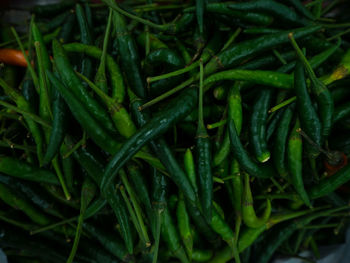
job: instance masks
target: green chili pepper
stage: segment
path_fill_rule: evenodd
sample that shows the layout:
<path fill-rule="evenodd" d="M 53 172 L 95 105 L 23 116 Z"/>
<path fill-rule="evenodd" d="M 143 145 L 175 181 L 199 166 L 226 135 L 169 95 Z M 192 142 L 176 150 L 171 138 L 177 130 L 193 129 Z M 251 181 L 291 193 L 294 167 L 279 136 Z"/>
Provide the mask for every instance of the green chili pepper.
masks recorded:
<path fill-rule="evenodd" d="M 204 216 L 209 224 L 212 217 L 211 212 L 212 208 L 213 190 L 213 178 L 211 168 L 211 148 L 209 136 L 204 125 L 203 114 L 203 64 L 201 61 L 200 66 L 200 76 L 198 112 L 198 124 L 196 138 L 197 163 L 197 167 L 199 182 L 200 199 Z"/>
<path fill-rule="evenodd" d="M 129 85 L 133 91 L 138 97 L 142 98 L 146 98 L 146 93 L 144 81 L 141 72 L 139 56 L 133 39 L 127 29 L 125 21 L 122 15 L 114 11 L 113 16 L 113 20 L 116 32 L 116 36 L 117 40 L 119 53 L 121 58 L 121 60 Z"/>
<path fill-rule="evenodd" d="M 302 128 L 305 132 L 317 145 L 321 145 L 321 123 L 313 106 L 309 95 L 307 89 L 305 79 L 304 70 L 302 65 L 300 61 L 296 66 L 294 74 L 295 82 L 294 88 L 296 93 L 297 99 L 297 108 Z M 315 158 L 319 154 L 318 150 L 311 146 L 307 146 L 307 151 L 311 157 Z"/>
<path fill-rule="evenodd" d="M 73 37 L 74 29 L 76 21 L 76 17 L 74 13 L 74 10 L 70 10 L 70 13 L 62 27 L 62 28 L 58 37 L 58 38 L 61 43 L 66 43 L 70 42 Z"/>
<path fill-rule="evenodd" d="M 286 166 L 285 156 L 286 152 L 288 134 L 289 132 L 292 119 L 294 111 L 294 103 L 287 108 L 285 110 L 283 114 L 275 134 L 275 141 L 273 151 L 273 159 L 274 165 L 280 176 L 284 177 L 286 178 L 288 174 L 288 170 Z"/>
<path fill-rule="evenodd" d="M 295 189 L 298 193 L 305 204 L 310 207 L 311 205 L 307 192 L 305 190 L 303 181 L 302 170 L 302 143 L 301 136 L 298 132 L 298 129 L 300 129 L 300 124 L 298 118 L 293 128 L 289 137 L 287 154 L 288 158 L 288 166 L 290 174 L 290 178 L 293 185 Z"/>
<path fill-rule="evenodd" d="M 259 228 L 266 223 L 269 219 L 271 212 L 271 203 L 269 199 L 267 199 L 266 204 L 266 208 L 261 218 L 258 218 L 255 213 L 253 205 L 253 199 L 250 187 L 249 179 L 249 175 L 245 173 L 244 188 L 242 198 L 242 217 L 243 221 L 248 227 L 255 228 Z"/>
<path fill-rule="evenodd" d="M 192 259 L 193 243 L 193 239 L 189 216 L 186 207 L 183 195 L 182 193 L 179 193 L 179 200 L 177 206 L 176 214 L 177 218 L 179 232 L 186 251 L 189 259 L 190 260 Z"/>

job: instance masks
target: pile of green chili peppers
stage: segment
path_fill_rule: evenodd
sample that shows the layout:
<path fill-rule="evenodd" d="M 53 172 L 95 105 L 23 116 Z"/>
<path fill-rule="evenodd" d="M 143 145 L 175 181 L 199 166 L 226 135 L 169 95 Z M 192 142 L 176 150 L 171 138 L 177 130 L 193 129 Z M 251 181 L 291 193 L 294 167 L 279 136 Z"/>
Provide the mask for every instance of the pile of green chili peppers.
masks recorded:
<path fill-rule="evenodd" d="M 27 263 L 71 263 L 156 262 L 267 263 L 277 256 L 296 257 L 305 249 L 313 251 L 309 263 L 320 257 L 319 246 L 342 243 L 349 220 L 350 167 L 346 158 L 350 153 L 350 77 L 349 7 L 346 1 L 295 0 L 213 1 L 137 0 L 65 1 L 58 3 L 30 8 L 31 17 L 26 24 L 27 31 L 19 34 L 12 25 L 2 24 L 0 31 L 0 53 L 15 61 L 14 50 L 23 55 L 22 67 L 5 61 L 0 67 L 0 246 L 10 262 Z"/>

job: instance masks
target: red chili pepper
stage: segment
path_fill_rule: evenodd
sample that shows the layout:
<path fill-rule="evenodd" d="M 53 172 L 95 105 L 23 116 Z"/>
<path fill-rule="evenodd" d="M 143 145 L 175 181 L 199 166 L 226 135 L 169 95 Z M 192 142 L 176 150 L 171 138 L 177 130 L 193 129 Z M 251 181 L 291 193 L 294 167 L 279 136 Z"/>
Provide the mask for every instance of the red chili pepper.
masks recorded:
<path fill-rule="evenodd" d="M 26 67 L 27 65 L 27 63 L 22 52 L 20 50 L 4 48 L 5 49 L 0 49 L 0 62 L 3 63 L 17 66 Z"/>

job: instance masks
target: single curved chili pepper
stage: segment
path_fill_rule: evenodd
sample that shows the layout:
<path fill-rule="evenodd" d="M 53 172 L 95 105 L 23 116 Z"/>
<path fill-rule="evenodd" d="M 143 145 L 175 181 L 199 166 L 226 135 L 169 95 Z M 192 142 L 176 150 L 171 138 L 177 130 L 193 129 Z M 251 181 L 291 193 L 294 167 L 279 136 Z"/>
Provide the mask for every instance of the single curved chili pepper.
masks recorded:
<path fill-rule="evenodd" d="M 267 147 L 266 134 L 266 127 L 268 111 L 272 95 L 272 90 L 268 88 L 262 90 L 259 94 L 258 98 L 253 107 L 252 112 L 250 127 L 250 134 L 252 142 L 252 146 L 256 157 L 259 162 L 267 162 L 270 158 L 270 153 Z"/>
<path fill-rule="evenodd" d="M 188 148 L 185 153 L 184 158 L 184 169 L 186 173 L 188 178 L 190 181 L 195 192 L 196 193 L 198 193 L 197 184 L 196 173 L 196 169 L 193 157 L 193 155 L 190 149 Z"/>
<path fill-rule="evenodd" d="M 253 203 L 253 199 L 250 187 L 249 179 L 249 175 L 245 173 L 244 185 L 242 199 L 242 218 L 244 223 L 249 227 L 254 228 L 258 228 L 265 224 L 269 219 L 271 212 L 271 203 L 269 199 L 265 200 L 267 205 L 263 214 L 260 218 L 257 217 L 254 210 Z"/>
<path fill-rule="evenodd" d="M 193 109 L 197 95 L 195 90 L 189 87 L 189 89 L 169 105 L 169 107 L 156 117 L 151 120 L 136 133 L 124 143 L 122 147 L 109 163 L 105 171 L 105 173 L 102 179 L 101 186 L 103 192 L 109 184 L 110 184 L 120 168 L 140 149 L 148 142 L 166 131 L 170 126 L 178 121 L 189 113 Z M 195 201 L 195 195 L 190 184 L 184 188 L 181 187 L 185 194 L 190 200 Z M 183 185 L 184 182 L 175 182 Z"/>
<path fill-rule="evenodd" d="M 309 95 L 307 89 L 305 79 L 305 75 L 303 67 L 301 62 L 297 62 L 294 74 L 294 89 L 296 93 L 297 99 L 297 108 L 302 128 L 305 132 L 317 145 L 321 145 L 321 124 L 317 114 L 313 106 Z M 307 146 L 307 151 L 311 157 L 315 158 L 319 154 L 318 150 L 311 146 Z"/>
<path fill-rule="evenodd" d="M 39 16 L 51 16 L 60 13 L 65 10 L 69 8 L 75 4 L 68 0 L 65 0 L 58 3 L 43 5 L 36 5 L 34 6 L 30 9 L 31 13 L 37 14 Z"/>
<path fill-rule="evenodd" d="M 53 99 L 52 106 L 53 116 L 52 129 L 50 133 L 50 136 L 46 152 L 43 159 L 43 164 L 45 165 L 49 164 L 52 160 L 58 153 L 64 139 L 67 127 L 67 106 L 56 88 L 52 91 L 53 95 Z"/>
<path fill-rule="evenodd" d="M 133 256 L 129 254 L 125 247 L 116 235 L 112 233 L 104 231 L 93 224 L 84 222 L 84 229 L 92 236 L 109 252 L 113 255 L 124 262 L 132 262 L 134 261 Z"/>
<path fill-rule="evenodd" d="M 27 63 L 24 57 L 22 52 L 19 50 L 8 48 L 4 48 L 0 49 L 0 62 L 6 64 L 24 67 L 28 66 L 27 65 Z"/>
<path fill-rule="evenodd" d="M 26 180 L 45 183 L 58 185 L 58 181 L 55 175 L 51 173 L 51 171 L 44 169 L 38 168 L 27 163 L 11 157 L 3 156 L 0 159 L 0 171 L 10 176 L 17 177 Z"/>
<path fill-rule="evenodd" d="M 300 129 L 300 124 L 297 118 L 295 125 L 292 130 L 289 137 L 287 154 L 288 158 L 288 168 L 291 181 L 297 193 L 298 193 L 305 204 L 310 207 L 311 205 L 308 195 L 305 189 L 303 181 L 302 168 L 302 148 L 303 150 L 301 136 L 298 132 L 298 129 Z"/>
<path fill-rule="evenodd" d="M 288 42 L 288 35 L 290 31 L 284 32 L 266 35 L 250 40 L 243 41 L 225 50 L 220 52 L 217 56 L 212 59 L 208 63 L 205 67 L 205 74 L 208 75 L 222 68 L 229 68 L 233 67 L 237 65 L 246 59 L 256 54 L 260 53 L 277 46 Z M 319 26 L 311 26 L 292 30 L 295 38 L 302 38 L 320 30 L 322 28 Z"/>
<path fill-rule="evenodd" d="M 78 220 L 78 224 L 76 230 L 76 232 L 73 244 L 71 251 L 67 260 L 67 263 L 69 263 L 73 262 L 78 246 L 83 226 L 84 215 L 86 210 L 90 203 L 93 199 L 95 195 L 97 190 L 96 186 L 90 178 L 86 178 L 83 182 L 81 192 L 81 201 L 80 214 Z"/>
<path fill-rule="evenodd" d="M 271 166 L 266 165 L 260 166 L 262 165 L 258 165 L 249 157 L 240 140 L 235 126 L 234 120 L 230 118 L 228 121 L 228 125 L 231 145 L 233 152 L 234 157 L 236 158 L 242 168 L 243 169 L 248 173 L 253 176 L 263 178 L 267 178 L 272 177 L 275 173 Z"/>
<path fill-rule="evenodd" d="M 50 19 L 51 20 L 47 23 L 43 22 L 37 22 L 38 28 L 43 32 L 52 32 L 66 22 L 69 16 L 70 12 L 69 10 L 68 10 L 61 13 Z M 47 43 L 49 42 L 44 42 Z"/>
<path fill-rule="evenodd" d="M 226 3 L 208 3 L 206 6 L 206 12 L 210 13 L 226 15 L 230 17 L 238 18 L 240 21 L 257 25 L 264 26 L 270 25 L 273 21 L 273 18 L 270 16 L 265 14 L 250 12 L 244 12 L 230 9 L 228 4 Z M 190 12 L 195 10 L 195 8 L 191 7 L 184 10 L 186 12 Z"/>
<path fill-rule="evenodd" d="M 127 249 L 129 253 L 133 253 L 133 244 L 131 234 L 131 230 L 127 211 L 125 205 L 122 201 L 119 191 L 117 191 L 113 185 L 110 185 L 103 196 L 111 207 L 115 215 L 120 226 L 121 234 L 124 240 Z M 95 181 L 98 186 L 100 186 L 101 180 L 101 176 L 104 171 L 104 166 L 99 162 L 94 154 L 82 149 L 80 149 L 74 152 L 74 156 L 77 160 L 83 167 L 91 178 Z"/>
<path fill-rule="evenodd" d="M 65 157 L 67 156 L 63 156 L 63 152 L 64 153 L 68 151 L 68 148 L 65 143 L 61 144 L 61 154 L 60 152 L 61 157 L 62 169 L 67 187 L 69 191 L 69 192 L 73 192 L 74 184 L 75 171 L 74 170 L 75 165 L 73 157 L 71 156 Z"/>
<path fill-rule="evenodd" d="M 112 89 L 112 98 L 116 99 L 117 103 L 122 103 L 124 100 L 125 92 L 125 88 L 122 75 L 119 66 L 110 55 L 107 54 L 106 59 L 107 70 L 109 71 Z M 70 43 L 63 46 L 66 51 L 71 52 L 81 52 L 86 54 L 96 59 L 100 59 L 103 51 L 95 46 L 87 45 L 79 43 Z"/>
<path fill-rule="evenodd" d="M 73 93 L 81 103 L 85 104 L 84 106 L 94 117 L 99 122 L 99 126 L 101 126 L 109 132 L 114 134 L 115 130 L 111 120 L 104 108 L 95 100 L 91 96 L 82 84 L 80 80 L 76 75 L 66 55 L 62 46 L 58 42 L 54 40 L 53 43 L 53 51 L 56 68 L 60 75 L 65 85 L 69 88 L 69 92 Z"/>
<path fill-rule="evenodd" d="M 102 128 L 104 127 L 100 127 L 99 123 L 92 117 L 82 104 L 75 96 L 71 91 L 60 83 L 58 79 L 51 73 L 47 72 L 48 77 L 55 87 L 60 93 L 66 102 L 71 111 L 75 117 L 84 128 L 94 141 L 103 149 L 110 153 L 115 153 L 120 145 Z"/>
<path fill-rule="evenodd" d="M 146 57 L 144 62 L 144 66 L 146 74 L 153 75 L 156 71 L 157 73 L 162 69 L 167 72 L 176 70 L 181 68 L 184 66 L 184 62 L 181 56 L 178 55 L 174 50 L 168 49 L 158 49 L 149 53 Z M 181 76 L 177 76 L 171 78 L 159 80 L 159 81 L 151 83 L 149 87 L 149 91 L 150 95 L 158 95 L 166 91 L 171 87 L 178 84 L 182 80 Z"/>
<path fill-rule="evenodd" d="M 190 261 L 192 260 L 193 243 L 193 239 L 192 232 L 190 224 L 190 220 L 186 207 L 183 195 L 180 191 L 179 195 L 179 199 L 177 205 L 176 213 L 179 232 L 181 238 Z"/>
<path fill-rule="evenodd" d="M 74 10 L 70 10 L 70 13 L 62 27 L 62 28 L 58 37 L 58 38 L 61 43 L 66 43 L 70 42 L 73 37 L 74 29 L 76 21 L 76 15 L 74 14 Z"/>
<path fill-rule="evenodd" d="M 311 23 L 308 19 L 299 17 L 299 15 L 289 8 L 281 3 L 270 0 L 259 0 L 257 1 L 251 1 L 243 3 L 228 3 L 228 7 L 233 10 L 250 11 L 255 11 L 262 12 L 270 14 L 274 17 L 288 24 L 301 25 L 307 25 Z"/>
<path fill-rule="evenodd" d="M 189 261 L 183 248 L 176 228 L 169 210 L 166 206 L 163 213 L 162 214 L 162 224 L 161 231 L 162 237 L 164 241 L 167 245 L 171 253 L 183 263 L 189 262 Z"/>
<path fill-rule="evenodd" d="M 133 39 L 127 29 L 125 21 L 122 15 L 114 11 L 113 20 L 116 32 L 116 35 L 120 57 L 129 85 L 133 91 L 138 97 L 142 98 L 146 98 L 146 91 L 143 77 L 141 71 L 139 60 L 139 56 Z"/>
<path fill-rule="evenodd" d="M 286 166 L 286 159 L 285 161 L 287 142 L 288 134 L 289 132 L 292 119 L 294 112 L 294 104 L 293 104 L 288 107 L 287 107 L 282 115 L 282 118 L 279 123 L 275 136 L 275 141 L 273 151 L 273 159 L 274 165 L 279 175 L 286 178 L 288 174 L 288 170 Z"/>
<path fill-rule="evenodd" d="M 350 180 L 350 166 L 349 164 L 344 167 L 331 176 L 324 179 L 319 182 L 319 184 L 312 186 L 309 190 L 308 188 L 309 198 L 312 199 L 316 199 L 326 195 L 332 192 L 345 183 Z"/>
<path fill-rule="evenodd" d="M 89 45 L 93 44 L 93 39 L 91 33 L 92 31 L 87 20 L 86 15 L 83 8 L 80 4 L 76 4 L 75 8 L 76 14 L 77 19 L 80 31 L 80 38 L 82 43 L 85 44 Z M 90 79 L 92 77 L 93 69 L 93 61 L 89 58 L 84 57 L 84 54 L 81 60 L 81 73 Z"/>
<path fill-rule="evenodd" d="M 219 72 L 211 75 L 205 79 L 204 83 L 205 87 L 212 83 L 223 80 L 241 80 L 248 81 L 254 83 L 277 88 L 286 89 L 292 89 L 293 80 L 292 76 L 287 74 L 274 71 L 262 70 L 251 70 L 233 69 Z M 207 86 L 206 90 L 209 88 Z"/>
<path fill-rule="evenodd" d="M 199 187 L 199 194 L 200 200 L 202 207 L 203 214 L 208 223 L 210 223 L 212 218 L 211 212 L 212 210 L 213 188 L 213 178 L 211 168 L 211 148 L 209 136 L 204 125 L 203 112 L 203 64 L 201 61 L 200 66 L 200 77 L 199 92 L 198 115 L 198 122 L 196 138 L 197 165 Z"/>

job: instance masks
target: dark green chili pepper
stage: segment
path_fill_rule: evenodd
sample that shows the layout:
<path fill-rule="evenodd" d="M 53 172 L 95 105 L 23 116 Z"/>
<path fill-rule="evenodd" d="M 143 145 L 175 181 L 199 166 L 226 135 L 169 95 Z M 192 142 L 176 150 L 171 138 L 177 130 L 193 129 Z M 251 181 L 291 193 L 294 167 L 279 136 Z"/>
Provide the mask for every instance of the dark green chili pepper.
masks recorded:
<path fill-rule="evenodd" d="M 124 262 L 132 262 L 133 258 L 128 252 L 122 243 L 115 234 L 108 232 L 104 231 L 93 224 L 89 223 L 84 223 L 84 229 L 92 236 L 109 252 Z"/>
<path fill-rule="evenodd" d="M 114 11 L 113 20 L 116 32 L 116 36 L 118 45 L 118 49 L 123 67 L 127 78 L 128 84 L 138 97 L 142 98 L 146 98 L 146 91 L 145 86 L 144 79 L 141 72 L 139 56 L 137 52 L 137 49 L 133 39 L 128 31 L 124 18 L 122 15 Z"/>
<path fill-rule="evenodd" d="M 30 9 L 31 12 L 38 15 L 39 16 L 47 16 L 49 17 L 56 14 L 60 13 L 65 10 L 69 8 L 74 5 L 74 3 L 68 0 L 65 0 L 58 3 L 43 5 L 36 5 Z"/>
<path fill-rule="evenodd" d="M 298 193 L 305 204 L 310 207 L 311 205 L 309 198 L 304 186 L 302 172 L 302 142 L 301 135 L 297 132 L 300 127 L 299 121 L 297 118 L 295 125 L 292 130 L 289 137 L 287 154 L 288 158 L 288 168 L 291 181 L 297 193 Z"/>
<path fill-rule="evenodd" d="M 23 97 L 27 100 L 29 104 L 32 109 L 33 113 L 36 113 L 36 108 L 39 103 L 38 100 L 38 94 L 35 89 L 33 80 L 32 79 L 29 70 L 26 70 L 25 76 L 20 86 L 21 86 L 21 89 Z"/>
<path fill-rule="evenodd" d="M 83 44 L 85 44 L 89 45 L 93 44 L 93 39 L 91 33 L 92 31 L 87 20 L 86 15 L 83 8 L 80 4 L 76 4 L 76 9 L 75 7 L 76 15 L 80 31 L 80 39 Z M 81 73 L 85 76 L 90 79 L 92 75 L 93 67 L 93 61 L 89 58 L 84 57 L 84 54 L 81 60 Z"/>
<path fill-rule="evenodd" d="M 252 142 L 252 146 L 256 157 L 259 162 L 267 162 L 270 158 L 270 153 L 267 147 L 266 132 L 266 127 L 268 112 L 268 108 L 269 108 L 272 95 L 272 89 L 264 89 L 259 93 L 258 98 L 253 107 L 252 112 L 250 127 L 250 134 Z"/>
<path fill-rule="evenodd" d="M 193 159 L 193 155 L 190 149 L 187 149 L 184 156 L 184 168 L 188 178 L 190 181 L 195 192 L 198 193 L 196 175 L 196 171 L 195 164 Z"/>
<path fill-rule="evenodd" d="M 282 109 L 280 110 L 274 114 L 273 118 L 268 123 L 268 125 L 266 131 L 266 140 L 269 142 L 272 136 L 272 135 L 276 134 L 278 128 L 278 124 L 279 124 L 283 117 L 284 111 L 286 110 Z"/>
<path fill-rule="evenodd" d="M 257 1 L 251 1 L 243 3 L 228 3 L 228 8 L 235 10 L 239 10 L 248 12 L 253 11 L 268 13 L 284 22 L 288 24 L 301 25 L 307 25 L 310 23 L 307 19 L 299 17 L 299 15 L 289 8 L 281 3 L 270 0 L 259 0 Z"/>
<path fill-rule="evenodd" d="M 43 164 L 49 164 L 55 156 L 58 153 L 64 139 L 67 127 L 67 107 L 63 99 L 56 88 L 52 91 L 53 95 L 52 110 L 53 116 L 52 129 L 50 135 L 50 137 L 45 155 L 44 154 Z"/>
<path fill-rule="evenodd" d="M 204 0 L 196 0 L 196 9 L 195 7 L 196 12 L 196 16 L 199 29 L 200 35 L 203 35 L 204 31 L 204 15 L 206 8 L 206 1 Z"/>
<path fill-rule="evenodd" d="M 350 180 L 350 166 L 349 164 L 344 167 L 331 176 L 324 179 L 319 182 L 319 184 L 312 186 L 308 191 L 310 199 L 314 199 L 319 198 L 333 192 L 333 191 Z"/>
<path fill-rule="evenodd" d="M 260 218 L 257 217 L 253 206 L 253 198 L 250 187 L 249 176 L 248 174 L 245 174 L 244 185 L 242 199 L 242 217 L 243 221 L 248 227 L 255 228 L 259 228 L 266 223 L 269 219 L 271 212 L 271 203 L 269 199 L 266 200 L 266 208 L 263 214 Z"/>
<path fill-rule="evenodd" d="M 246 59 L 254 55 L 265 51 L 269 49 L 288 42 L 288 34 L 290 33 L 290 29 L 288 32 L 282 32 L 263 36 L 250 40 L 243 41 L 221 52 L 206 65 L 205 70 L 205 74 L 208 75 L 222 68 L 229 68 L 233 67 L 237 65 Z M 320 30 L 322 28 L 319 26 L 311 26 L 292 30 L 295 38 L 302 38 Z"/>
<path fill-rule="evenodd" d="M 91 96 L 82 84 L 80 80 L 76 75 L 62 47 L 58 42 L 54 40 L 53 43 L 53 51 L 55 62 L 56 68 L 60 75 L 62 79 L 64 84 L 68 87 L 68 91 L 74 94 L 79 101 L 84 104 L 84 106 L 94 117 L 100 124 L 97 126 L 101 126 L 109 132 L 111 133 L 115 133 L 115 130 L 113 126 L 112 122 L 105 109 L 95 100 Z"/>
<path fill-rule="evenodd" d="M 17 177 L 26 180 L 45 183 L 52 184 L 57 184 L 59 183 L 55 175 L 51 171 L 33 166 L 28 163 L 19 160 L 11 157 L 1 156 L 0 159 L 0 171 L 10 176 Z"/>
<path fill-rule="evenodd" d="M 60 82 L 52 73 L 48 72 L 47 73 L 50 80 L 61 95 L 68 105 L 71 111 L 75 117 L 79 122 L 87 133 L 101 148 L 110 153 L 115 153 L 119 146 L 117 142 L 112 138 L 104 128 L 100 126 L 98 122 L 90 115 L 88 111 L 84 106 L 75 96 L 71 91 L 62 84 Z"/>
<path fill-rule="evenodd" d="M 163 221 L 161 229 L 162 238 L 167 245 L 171 253 L 183 263 L 189 262 L 183 247 L 182 247 L 180 239 L 177 230 L 175 226 L 171 215 L 169 210 L 166 206 L 162 215 L 162 221 Z"/>
<path fill-rule="evenodd" d="M 233 119 L 229 117 L 228 124 L 230 139 L 231 145 L 233 152 L 234 157 L 236 158 L 242 168 L 243 169 L 252 176 L 263 178 L 268 178 L 274 176 L 275 172 L 271 167 L 267 165 L 263 165 L 263 166 L 257 164 L 253 161 L 251 159 L 248 155 L 241 142 L 238 135 L 235 124 Z"/>
<path fill-rule="evenodd" d="M 188 114 L 194 107 L 197 94 L 196 90 L 189 88 L 179 97 L 169 105 L 168 109 L 163 110 L 162 113 L 155 117 L 151 120 L 129 139 L 124 143 L 122 147 L 109 163 L 105 171 L 105 173 L 102 179 L 101 186 L 103 192 L 117 174 L 119 169 L 140 149 L 148 142 L 164 132 L 172 125 Z M 176 183 L 182 185 L 181 189 L 182 189 L 185 195 L 193 201 L 196 200 L 193 189 L 187 179 L 186 186 L 184 182 L 175 181 Z"/>
<path fill-rule="evenodd" d="M 238 18 L 240 21 L 258 25 L 262 26 L 266 26 L 272 23 L 274 19 L 270 16 L 265 14 L 251 12 L 247 12 L 235 10 L 230 9 L 228 4 L 226 3 L 208 3 L 206 6 L 206 12 L 210 13 L 226 15 L 231 17 Z M 187 11 L 192 11 L 195 9 L 193 8 L 189 8 L 184 10 Z"/>
<path fill-rule="evenodd" d="M 177 218 L 179 232 L 186 251 L 189 259 L 191 262 L 192 257 L 193 245 L 193 238 L 191 229 L 189 216 L 187 211 L 183 195 L 180 191 L 179 196 L 179 200 L 177 206 L 176 214 Z"/>
<path fill-rule="evenodd" d="M 203 114 L 203 64 L 201 61 L 200 66 L 200 79 L 199 92 L 198 115 L 198 124 L 196 138 L 197 164 L 198 177 L 199 185 L 199 191 L 203 214 L 208 223 L 210 223 L 212 218 L 211 212 L 212 210 L 213 188 L 213 178 L 211 168 L 211 146 L 209 136 L 204 125 Z"/>
<path fill-rule="evenodd" d="M 277 130 L 276 130 L 274 146 L 273 151 L 273 161 L 276 169 L 280 176 L 287 178 L 288 172 L 286 165 L 285 158 L 286 154 L 287 140 L 294 111 L 294 104 L 285 109 L 284 113 L 282 114 L 282 118 L 279 123 Z"/>
<path fill-rule="evenodd" d="M 321 124 L 317 114 L 313 106 L 309 95 L 306 86 L 304 69 L 301 62 L 297 62 L 294 74 L 294 89 L 296 93 L 297 99 L 297 108 L 302 128 L 305 132 L 317 145 L 321 145 Z M 307 151 L 311 157 L 315 158 L 319 154 L 318 150 L 311 146 L 307 146 Z"/>

